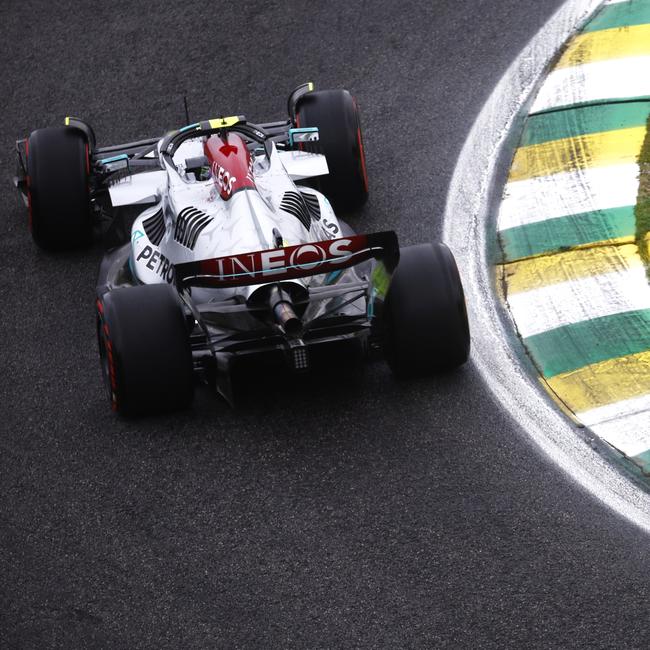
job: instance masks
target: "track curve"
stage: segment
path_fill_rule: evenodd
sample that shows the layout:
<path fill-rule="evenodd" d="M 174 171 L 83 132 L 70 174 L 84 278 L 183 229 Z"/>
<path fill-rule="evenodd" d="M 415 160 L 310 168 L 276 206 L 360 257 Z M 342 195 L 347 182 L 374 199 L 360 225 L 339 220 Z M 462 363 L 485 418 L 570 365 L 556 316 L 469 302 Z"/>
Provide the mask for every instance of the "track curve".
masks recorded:
<path fill-rule="evenodd" d="M 643 647 L 647 609 L 647 538 L 570 481 L 534 448 L 501 410 L 472 363 L 457 375 L 397 384 L 381 364 L 370 367 L 362 379 L 329 380 L 256 391 L 249 407 L 235 413 L 203 391 L 190 414 L 133 421 L 115 419 L 104 401 L 94 337 L 93 288 L 100 251 L 54 258 L 37 252 L 27 237 L 23 210 L 8 196 L 0 217 L 2 366 L 0 416 L 0 571 L 0 644 L 4 647 L 322 647 L 543 646 Z M 244 111 L 252 120 L 282 115 L 287 90 L 310 78 L 321 88 L 343 86 L 355 91 L 362 108 L 372 197 L 355 225 L 368 231 L 396 227 L 404 244 L 442 237 L 440 220 L 453 167 L 476 116 L 505 69 L 561 2 L 545 0 L 533 4 L 460 0 L 454 3 L 368 3 L 288 4 L 250 3 L 208 14 L 199 6 L 162 3 L 149 14 L 133 3 L 115 2 L 92 9 L 75 3 L 7 2 L 0 11 L 4 62 L 1 166 L 7 181 L 13 170 L 13 139 L 75 113 L 93 122 L 103 143 L 158 133 L 183 122 L 182 94 L 187 91 L 192 117 Z"/>

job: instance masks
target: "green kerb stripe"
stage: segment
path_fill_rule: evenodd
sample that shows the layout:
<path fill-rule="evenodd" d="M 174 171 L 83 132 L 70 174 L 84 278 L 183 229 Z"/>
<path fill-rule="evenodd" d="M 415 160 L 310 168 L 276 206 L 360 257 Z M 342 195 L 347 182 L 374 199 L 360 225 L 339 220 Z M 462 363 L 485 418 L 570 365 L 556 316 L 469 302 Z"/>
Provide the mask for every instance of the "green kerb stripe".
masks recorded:
<path fill-rule="evenodd" d="M 534 115 L 530 116 L 526 123 L 520 146 L 527 146 L 560 139 L 595 133 L 610 131 L 641 126 L 645 125 L 650 113 L 650 101 L 646 100 L 637 101 L 594 105 L 590 105 Z"/>
<path fill-rule="evenodd" d="M 504 261 L 508 262 L 545 253 L 560 251 L 591 243 L 626 237 L 634 237 L 636 228 L 634 206 L 623 207 L 584 213 L 537 222 L 503 230 L 498 233 L 504 255 Z"/>
<path fill-rule="evenodd" d="M 524 343 L 540 369 L 544 377 L 548 378 L 592 364 L 607 360 L 645 351 L 650 349 L 650 309 L 646 309 L 612 315 L 568 325 L 523 339 Z"/>
<path fill-rule="evenodd" d="M 631 458 L 630 460 L 639 467 L 639 468 L 646 476 L 650 475 L 650 450 L 638 455 Z"/>
<path fill-rule="evenodd" d="M 628 26 L 650 23 L 650 0 L 631 0 L 628 2 L 624 2 L 612 5 L 606 6 L 586 25 L 583 31 L 588 32 L 597 31 Z"/>

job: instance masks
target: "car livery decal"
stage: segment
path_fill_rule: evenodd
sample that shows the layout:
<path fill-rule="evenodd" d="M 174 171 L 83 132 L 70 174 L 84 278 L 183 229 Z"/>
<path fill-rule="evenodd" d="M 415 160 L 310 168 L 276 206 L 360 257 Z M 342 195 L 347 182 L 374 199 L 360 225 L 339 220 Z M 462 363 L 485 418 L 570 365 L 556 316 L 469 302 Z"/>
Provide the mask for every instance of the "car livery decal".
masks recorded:
<path fill-rule="evenodd" d="M 353 266 L 371 258 L 382 259 L 387 270 L 394 269 L 399 259 L 399 249 L 395 232 L 385 232 L 302 244 L 276 249 L 258 251 L 176 265 L 177 278 L 181 284 L 185 283 L 197 286 L 222 287 L 231 287 L 251 285 L 261 282 L 280 281 L 322 274 Z"/>
<path fill-rule="evenodd" d="M 138 262 L 142 261 L 147 268 L 155 273 L 168 283 L 173 283 L 175 278 L 174 267 L 168 258 L 158 250 L 156 250 L 150 246 L 145 246 L 135 259 Z"/>

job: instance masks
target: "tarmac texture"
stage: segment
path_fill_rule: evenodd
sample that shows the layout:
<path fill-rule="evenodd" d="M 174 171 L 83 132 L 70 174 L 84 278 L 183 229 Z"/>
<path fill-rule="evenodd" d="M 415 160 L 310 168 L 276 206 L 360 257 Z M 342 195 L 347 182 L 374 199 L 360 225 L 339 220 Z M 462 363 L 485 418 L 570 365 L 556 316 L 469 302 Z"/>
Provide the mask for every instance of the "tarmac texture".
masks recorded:
<path fill-rule="evenodd" d="M 647 537 L 573 484 L 536 449 L 493 400 L 472 363 L 455 374 L 411 382 L 396 382 L 382 363 L 370 365 L 361 376 L 338 372 L 300 384 L 276 381 L 252 389 L 246 404 L 236 412 L 203 389 L 188 413 L 129 421 L 112 415 L 101 383 L 94 329 L 94 285 L 102 249 L 56 256 L 40 253 L 29 240 L 26 215 L 11 187 L 14 140 L 39 127 L 62 123 L 65 114 L 78 115 L 94 125 L 101 145 L 161 134 L 184 123 L 182 96 L 187 93 L 192 119 L 241 113 L 258 122 L 282 117 L 287 93 L 302 81 L 313 80 L 319 88 L 347 87 L 358 97 L 363 117 L 372 198 L 352 222 L 359 231 L 397 230 L 403 245 L 438 239 L 448 183 L 463 142 L 484 101 L 518 52 L 560 5 L 559 0 L 422 2 L 255 2 L 211 7 L 200 3 L 108 3 L 5 1 L 0 9 L 1 96 L 0 165 L 6 196 L 0 217 L 0 647 L 5 648 L 217 648 L 647 647 L 648 587 Z"/>

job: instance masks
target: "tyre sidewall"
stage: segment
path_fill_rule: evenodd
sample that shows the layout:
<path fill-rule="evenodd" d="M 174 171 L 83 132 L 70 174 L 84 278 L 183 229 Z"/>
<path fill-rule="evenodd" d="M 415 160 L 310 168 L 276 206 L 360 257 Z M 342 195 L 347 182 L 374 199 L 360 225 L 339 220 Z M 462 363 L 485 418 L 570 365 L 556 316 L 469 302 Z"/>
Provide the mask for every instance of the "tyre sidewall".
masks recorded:
<path fill-rule="evenodd" d="M 358 210 L 366 201 L 368 196 L 367 177 L 365 169 L 365 158 L 359 112 L 356 101 L 347 90 L 326 90 L 312 92 L 302 97 L 297 109 L 297 124 L 302 127 L 319 127 L 318 150 L 322 151 L 327 159 L 329 174 L 320 178 L 318 182 L 319 189 L 327 196 L 336 211 L 344 213 Z"/>
<path fill-rule="evenodd" d="M 386 301 L 386 357 L 393 371 L 399 375 L 412 375 L 425 374 L 439 370 L 449 370 L 465 363 L 469 355 L 470 337 L 463 289 L 457 267 L 451 251 L 444 244 L 423 244 L 402 249 L 399 264 L 393 277 Z"/>
<path fill-rule="evenodd" d="M 186 321 L 177 293 L 168 285 L 144 285 L 139 287 L 116 289 L 105 295 L 101 301 L 99 332 L 101 353 L 102 345 L 110 350 L 112 357 L 109 361 L 109 382 L 111 363 L 114 379 L 111 387 L 114 394 L 112 401 L 113 409 L 124 415 L 140 415 L 179 409 L 190 405 L 193 395 L 194 383 L 192 358 Z"/>
<path fill-rule="evenodd" d="M 89 153 L 87 141 L 82 131 L 68 126 L 36 130 L 30 135 L 27 152 L 28 191 L 30 214 L 30 227 L 34 241 L 43 249 L 66 249 L 83 247 L 89 244 L 92 238 L 89 186 Z"/>

